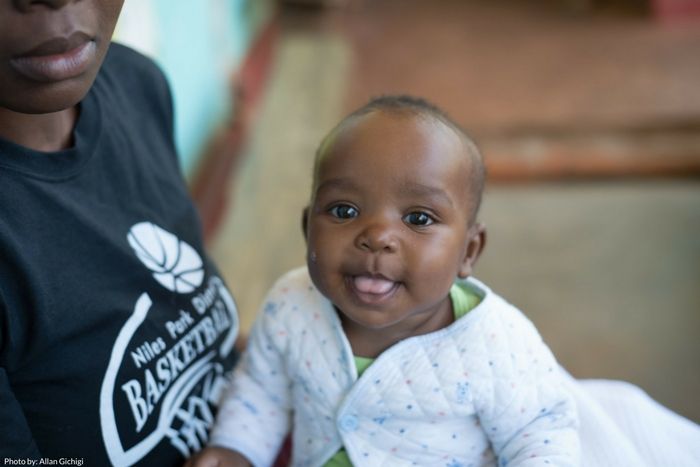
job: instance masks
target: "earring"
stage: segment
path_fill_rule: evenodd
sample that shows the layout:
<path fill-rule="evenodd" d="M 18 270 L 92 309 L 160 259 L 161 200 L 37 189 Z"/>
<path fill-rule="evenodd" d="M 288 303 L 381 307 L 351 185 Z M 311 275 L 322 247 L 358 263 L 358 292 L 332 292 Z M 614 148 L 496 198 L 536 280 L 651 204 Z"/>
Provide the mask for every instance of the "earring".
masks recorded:
<path fill-rule="evenodd" d="M 311 262 L 316 262 L 317 256 L 315 252 L 313 251 L 312 251 L 309 256 Z"/>

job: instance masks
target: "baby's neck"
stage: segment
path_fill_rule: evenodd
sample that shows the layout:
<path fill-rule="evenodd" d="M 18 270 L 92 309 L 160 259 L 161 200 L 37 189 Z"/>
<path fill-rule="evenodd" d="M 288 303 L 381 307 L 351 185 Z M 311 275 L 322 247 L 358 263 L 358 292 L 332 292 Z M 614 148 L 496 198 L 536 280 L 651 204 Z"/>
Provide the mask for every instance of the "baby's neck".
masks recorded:
<path fill-rule="evenodd" d="M 336 310 L 343 326 L 343 329 L 352 349 L 354 356 L 369 358 L 376 358 L 383 352 L 395 344 L 410 337 L 427 334 L 446 327 L 454 322 L 454 313 L 451 300 L 447 299 L 446 305 L 426 319 L 418 320 L 414 326 L 405 321 L 380 329 L 372 329 L 358 324 L 349 319 L 340 311 Z"/>

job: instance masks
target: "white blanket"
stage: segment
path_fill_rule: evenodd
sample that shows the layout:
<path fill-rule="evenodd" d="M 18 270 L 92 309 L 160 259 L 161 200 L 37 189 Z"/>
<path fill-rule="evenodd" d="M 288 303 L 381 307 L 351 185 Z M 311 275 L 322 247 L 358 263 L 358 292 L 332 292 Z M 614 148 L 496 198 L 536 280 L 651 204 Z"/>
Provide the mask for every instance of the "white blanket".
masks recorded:
<path fill-rule="evenodd" d="M 599 380 L 577 380 L 568 375 L 568 385 L 577 402 L 580 423 L 579 432 L 581 437 L 582 466 L 669 467 L 700 467 L 700 426 L 663 407 L 636 386 L 621 381 Z"/>

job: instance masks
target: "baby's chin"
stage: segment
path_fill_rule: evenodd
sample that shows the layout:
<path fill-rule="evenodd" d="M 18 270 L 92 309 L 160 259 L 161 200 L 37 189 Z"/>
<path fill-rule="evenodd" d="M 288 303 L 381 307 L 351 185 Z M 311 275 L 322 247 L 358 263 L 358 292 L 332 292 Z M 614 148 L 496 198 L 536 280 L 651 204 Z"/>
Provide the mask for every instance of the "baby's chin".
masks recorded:
<path fill-rule="evenodd" d="M 363 309 L 360 313 L 352 307 L 345 307 L 345 311 L 338 306 L 334 306 L 342 321 L 346 322 L 350 322 L 354 325 L 366 330 L 379 332 L 391 327 L 399 323 L 401 319 L 396 320 L 388 310 L 375 309 Z"/>

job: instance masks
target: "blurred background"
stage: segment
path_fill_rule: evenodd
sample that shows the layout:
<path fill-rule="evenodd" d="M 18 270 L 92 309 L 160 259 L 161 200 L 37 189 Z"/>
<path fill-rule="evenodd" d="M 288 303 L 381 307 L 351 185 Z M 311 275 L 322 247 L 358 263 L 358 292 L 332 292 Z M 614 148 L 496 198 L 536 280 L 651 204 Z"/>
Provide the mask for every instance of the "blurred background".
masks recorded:
<path fill-rule="evenodd" d="M 210 252 L 237 299 L 244 331 L 248 330 L 267 289 L 281 274 L 305 261 L 299 214 L 308 200 L 313 154 L 321 138 L 340 118 L 372 97 L 389 93 L 408 93 L 425 97 L 444 109 L 474 136 L 486 159 L 490 177 L 480 218 L 489 228 L 487 246 L 475 274 L 532 318 L 561 363 L 576 377 L 623 379 L 637 384 L 668 407 L 700 423 L 700 0 L 510 0 L 202 0 L 195 3 L 164 0 L 127 0 L 115 37 L 158 60 L 168 76 L 175 92 L 177 142 L 184 172 L 201 213 Z"/>

